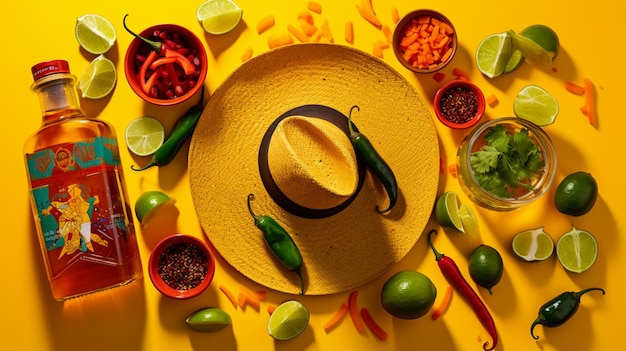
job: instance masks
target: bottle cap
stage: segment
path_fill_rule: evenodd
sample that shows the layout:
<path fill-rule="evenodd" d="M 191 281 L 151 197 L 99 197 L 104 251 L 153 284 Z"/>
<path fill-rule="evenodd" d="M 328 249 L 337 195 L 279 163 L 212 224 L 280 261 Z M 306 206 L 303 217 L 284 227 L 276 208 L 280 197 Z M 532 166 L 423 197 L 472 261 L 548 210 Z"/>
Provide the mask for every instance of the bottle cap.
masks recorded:
<path fill-rule="evenodd" d="M 61 73 L 69 73 L 70 71 L 68 62 L 64 60 L 51 60 L 34 65 L 31 69 L 34 81 L 36 81 L 44 77 L 52 74 Z"/>

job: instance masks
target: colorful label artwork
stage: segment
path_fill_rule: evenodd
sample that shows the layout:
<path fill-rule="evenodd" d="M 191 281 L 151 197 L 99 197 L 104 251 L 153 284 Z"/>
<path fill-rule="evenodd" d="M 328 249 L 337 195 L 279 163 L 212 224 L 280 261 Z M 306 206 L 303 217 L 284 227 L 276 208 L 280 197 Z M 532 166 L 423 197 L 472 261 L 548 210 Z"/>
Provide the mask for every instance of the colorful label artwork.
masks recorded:
<path fill-rule="evenodd" d="M 118 146 L 115 139 L 98 137 L 87 141 L 58 145 L 27 155 L 27 165 L 30 176 L 32 194 L 35 202 L 47 252 L 58 249 L 58 259 L 73 255 L 79 252 L 92 252 L 115 245 L 116 235 L 126 232 L 124 200 L 119 191 L 119 175 L 117 169 L 120 165 Z"/>

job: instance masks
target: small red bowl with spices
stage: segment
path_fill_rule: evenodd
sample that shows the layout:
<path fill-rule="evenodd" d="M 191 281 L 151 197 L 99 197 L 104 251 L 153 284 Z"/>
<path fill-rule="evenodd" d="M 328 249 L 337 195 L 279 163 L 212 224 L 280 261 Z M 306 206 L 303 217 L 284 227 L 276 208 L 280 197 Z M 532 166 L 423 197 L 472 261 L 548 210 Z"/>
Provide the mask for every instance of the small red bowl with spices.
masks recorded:
<path fill-rule="evenodd" d="M 465 80 L 454 80 L 445 84 L 437 91 L 434 101 L 434 107 L 435 113 L 442 124 L 454 129 L 464 129 L 469 128 L 477 124 L 484 114 L 485 108 L 485 100 L 484 95 L 480 89 L 474 84 Z"/>
<path fill-rule="evenodd" d="M 145 101 L 157 105 L 164 106 L 173 105 L 184 102 L 196 94 L 201 88 L 204 83 L 208 69 L 208 62 L 205 48 L 199 38 L 189 30 L 181 26 L 170 24 L 163 24 L 152 26 L 138 34 L 127 28 L 125 16 L 124 25 L 128 32 L 135 37 L 129 46 L 125 56 L 124 67 L 126 79 L 134 92 Z"/>
<path fill-rule="evenodd" d="M 205 242 L 193 236 L 184 234 L 174 234 L 163 239 L 157 244 L 150 255 L 148 267 L 151 281 L 157 290 L 167 297 L 178 299 L 186 299 L 195 297 L 205 291 L 212 281 L 215 269 L 215 260 Z"/>
<path fill-rule="evenodd" d="M 453 59 L 458 45 L 457 34 L 452 22 L 445 16 L 439 12 L 428 9 L 419 9 L 406 14 L 397 24 L 393 33 L 392 40 L 394 53 L 399 62 L 408 69 L 417 73 L 434 73 L 444 68 Z"/>

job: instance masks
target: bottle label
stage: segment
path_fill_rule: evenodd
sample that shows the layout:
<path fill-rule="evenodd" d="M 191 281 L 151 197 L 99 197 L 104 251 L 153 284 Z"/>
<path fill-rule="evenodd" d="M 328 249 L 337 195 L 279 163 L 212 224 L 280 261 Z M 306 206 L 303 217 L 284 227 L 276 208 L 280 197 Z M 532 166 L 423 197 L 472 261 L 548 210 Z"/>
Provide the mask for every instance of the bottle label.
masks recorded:
<path fill-rule="evenodd" d="M 125 248 L 120 246 L 119 237 L 128 237 L 127 212 L 121 186 L 120 162 L 117 141 L 110 138 L 97 137 L 86 141 L 58 145 L 26 155 L 27 165 L 30 176 L 32 194 L 38 212 L 38 216 L 45 247 L 51 257 L 64 261 L 71 261 L 73 256 L 82 253 L 94 254 L 87 260 L 110 264 L 119 263 L 125 259 Z M 53 250 L 58 250 L 58 254 L 51 255 Z"/>

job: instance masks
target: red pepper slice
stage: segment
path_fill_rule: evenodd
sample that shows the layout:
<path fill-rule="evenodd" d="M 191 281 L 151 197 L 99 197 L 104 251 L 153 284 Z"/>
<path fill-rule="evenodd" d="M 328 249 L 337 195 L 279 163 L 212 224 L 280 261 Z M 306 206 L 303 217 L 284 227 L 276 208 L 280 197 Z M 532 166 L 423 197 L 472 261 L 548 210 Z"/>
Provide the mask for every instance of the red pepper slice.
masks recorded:
<path fill-rule="evenodd" d="M 354 290 L 349 296 L 348 306 L 350 315 L 356 329 L 360 334 L 365 330 L 365 326 L 359 314 L 357 304 L 358 291 Z"/>
<path fill-rule="evenodd" d="M 153 70 L 156 70 L 158 66 L 170 63 L 176 62 L 176 59 L 172 57 L 159 57 L 159 58 L 155 60 L 151 63 L 149 68 Z"/>
<path fill-rule="evenodd" d="M 195 67 L 193 63 L 186 58 L 186 57 L 175 50 L 170 49 L 166 49 L 165 52 L 165 57 L 174 58 L 176 59 L 176 62 L 180 64 L 184 71 L 187 75 L 193 74 L 195 70 Z"/>
<path fill-rule="evenodd" d="M 155 72 L 149 77 L 147 81 L 142 81 L 143 86 L 143 90 L 146 94 L 150 94 L 150 90 L 154 84 L 155 85 L 157 83 L 156 79 L 160 76 L 164 68 L 164 66 L 159 66 Z"/>
<path fill-rule="evenodd" d="M 388 336 L 387 332 L 374 320 L 368 309 L 364 307 L 360 311 L 363 320 L 367 326 L 379 339 L 383 341 L 387 340 Z"/>
<path fill-rule="evenodd" d="M 140 68 L 138 75 L 138 79 L 141 84 L 145 86 L 146 78 L 146 74 L 148 69 L 155 60 L 156 60 L 158 55 L 155 51 L 151 51 L 150 53 Z M 148 92 L 145 90 L 144 88 L 144 92 Z"/>

